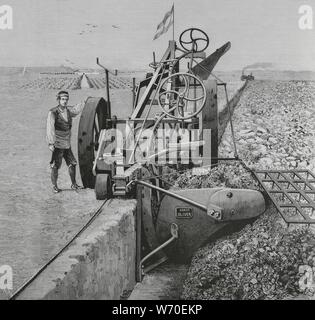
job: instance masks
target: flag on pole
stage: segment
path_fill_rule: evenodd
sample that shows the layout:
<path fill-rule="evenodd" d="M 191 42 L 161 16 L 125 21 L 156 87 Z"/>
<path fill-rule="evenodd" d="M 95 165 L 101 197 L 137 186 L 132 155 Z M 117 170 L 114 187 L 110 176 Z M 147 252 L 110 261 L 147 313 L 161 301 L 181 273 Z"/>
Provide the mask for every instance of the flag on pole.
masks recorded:
<path fill-rule="evenodd" d="M 153 39 L 154 40 L 161 36 L 162 34 L 166 33 L 171 25 L 173 25 L 174 28 L 174 3 L 171 9 L 171 10 L 166 13 L 161 23 L 158 24 L 156 33 Z"/>

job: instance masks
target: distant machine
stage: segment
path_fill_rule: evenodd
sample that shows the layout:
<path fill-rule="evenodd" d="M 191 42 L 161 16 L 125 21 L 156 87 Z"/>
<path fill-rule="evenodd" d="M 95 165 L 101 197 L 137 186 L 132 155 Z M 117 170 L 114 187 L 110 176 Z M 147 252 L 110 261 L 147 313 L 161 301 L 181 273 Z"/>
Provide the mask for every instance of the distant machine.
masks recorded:
<path fill-rule="evenodd" d="M 244 69 L 242 72 L 241 80 L 244 81 L 249 80 L 247 81 L 255 80 L 255 78 L 252 73 L 252 71 L 249 75 L 245 75 L 244 73 Z"/>

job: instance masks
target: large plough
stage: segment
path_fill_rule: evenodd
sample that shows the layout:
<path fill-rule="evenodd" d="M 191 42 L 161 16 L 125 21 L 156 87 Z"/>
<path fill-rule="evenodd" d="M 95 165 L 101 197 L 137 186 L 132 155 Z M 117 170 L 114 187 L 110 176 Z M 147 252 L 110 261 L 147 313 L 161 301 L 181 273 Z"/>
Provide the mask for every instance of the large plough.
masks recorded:
<path fill-rule="evenodd" d="M 139 279 L 143 269 L 154 255 L 158 263 L 167 259 L 184 260 L 190 257 L 196 249 L 211 236 L 229 224 L 239 221 L 247 221 L 261 215 L 265 210 L 265 199 L 261 192 L 251 190 L 219 188 L 195 189 L 175 191 L 169 188 L 163 177 L 165 166 L 177 169 L 184 169 L 216 166 L 220 160 L 218 156 L 218 119 L 217 86 L 226 84 L 210 79 L 212 71 L 219 60 L 230 48 L 231 44 L 228 42 L 207 57 L 205 51 L 209 44 L 209 37 L 201 29 L 191 28 L 184 31 L 179 37 L 179 47 L 175 41 L 169 41 L 168 47 L 160 61 L 153 61 L 150 65 L 154 72 L 139 83 L 136 89 L 132 114 L 125 118 L 113 117 L 108 86 L 106 98 L 89 98 L 82 113 L 79 126 L 78 148 L 81 177 L 85 187 L 94 188 L 97 200 L 115 197 L 135 197 L 138 201 L 137 223 Z M 108 70 L 104 67 L 108 83 Z"/>

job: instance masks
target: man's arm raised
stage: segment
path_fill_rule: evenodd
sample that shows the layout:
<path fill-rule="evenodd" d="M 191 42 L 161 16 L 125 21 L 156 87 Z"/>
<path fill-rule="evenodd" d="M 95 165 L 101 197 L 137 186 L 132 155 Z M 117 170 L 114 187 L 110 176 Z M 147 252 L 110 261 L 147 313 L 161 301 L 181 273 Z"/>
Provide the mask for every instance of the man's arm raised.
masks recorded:
<path fill-rule="evenodd" d="M 84 102 L 79 103 L 72 107 L 68 107 L 68 108 L 70 112 L 71 117 L 75 117 L 82 112 L 83 109 L 88 98 L 83 101 Z"/>

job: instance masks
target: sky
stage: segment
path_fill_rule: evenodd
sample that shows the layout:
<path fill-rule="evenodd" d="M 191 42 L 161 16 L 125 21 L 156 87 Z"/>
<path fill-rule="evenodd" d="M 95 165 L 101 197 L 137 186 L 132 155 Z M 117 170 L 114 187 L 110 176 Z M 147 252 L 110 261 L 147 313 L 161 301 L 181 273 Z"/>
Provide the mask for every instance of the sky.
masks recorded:
<path fill-rule="evenodd" d="M 178 40 L 180 33 L 187 28 L 196 27 L 206 31 L 211 41 L 206 51 L 208 55 L 229 40 L 232 44 L 231 49 L 220 61 L 217 66 L 217 70 L 238 70 L 247 65 L 259 62 L 270 62 L 278 69 L 305 70 L 315 70 L 315 30 L 300 30 L 298 23 L 300 17 L 299 10 L 300 5 L 305 4 L 312 6 L 315 15 L 315 1 L 309 0 L 109 0 L 0 0 L 0 5 L 10 5 L 13 10 L 13 30 L 0 30 L 0 66 L 32 66 L 65 65 L 81 67 L 94 67 L 97 56 L 106 67 L 113 69 L 145 69 L 152 60 L 152 52 L 155 51 L 158 59 L 162 56 L 172 35 L 171 29 L 159 38 L 153 41 L 157 26 L 174 2 L 175 10 L 175 40 Z"/>

